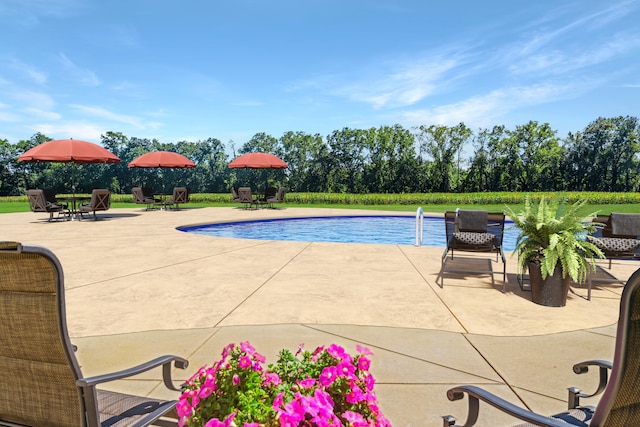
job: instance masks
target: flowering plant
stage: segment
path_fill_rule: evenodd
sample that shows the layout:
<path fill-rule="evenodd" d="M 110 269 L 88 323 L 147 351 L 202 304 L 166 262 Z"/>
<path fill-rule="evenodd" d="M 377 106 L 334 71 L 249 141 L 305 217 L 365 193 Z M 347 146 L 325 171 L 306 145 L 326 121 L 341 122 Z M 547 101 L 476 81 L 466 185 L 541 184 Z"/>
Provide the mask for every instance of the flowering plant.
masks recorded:
<path fill-rule="evenodd" d="M 340 346 L 333 344 L 326 348 L 320 346 L 313 352 L 306 351 L 301 344 L 295 355 L 286 349 L 281 350 L 276 364 L 269 364 L 265 369 L 265 357 L 258 353 L 249 342 L 243 342 L 238 346 L 230 343 L 222 352 L 222 358 L 211 367 L 203 366 L 188 380 L 177 405 L 180 427 L 259 427 L 344 426 L 349 427 L 392 426 L 379 409 L 374 391 L 375 380 L 369 371 L 371 351 L 358 345 L 358 355 L 353 357 Z"/>

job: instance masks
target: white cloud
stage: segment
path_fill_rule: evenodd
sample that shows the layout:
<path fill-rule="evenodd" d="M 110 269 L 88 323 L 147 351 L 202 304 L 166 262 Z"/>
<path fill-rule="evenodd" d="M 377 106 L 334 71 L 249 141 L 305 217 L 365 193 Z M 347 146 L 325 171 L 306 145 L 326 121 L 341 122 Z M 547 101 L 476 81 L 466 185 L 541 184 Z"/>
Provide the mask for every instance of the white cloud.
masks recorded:
<path fill-rule="evenodd" d="M 17 59 L 14 58 L 8 61 L 8 67 L 17 71 L 22 75 L 26 75 L 28 77 L 38 85 L 44 85 L 47 81 L 47 74 L 41 71 L 36 67 L 25 63 Z"/>
<path fill-rule="evenodd" d="M 24 108 L 37 108 L 43 110 L 51 110 L 55 106 L 55 102 L 52 97 L 44 93 L 25 90 L 16 90 L 11 93 L 11 97 L 19 102 L 24 105 Z"/>
<path fill-rule="evenodd" d="M 101 107 L 95 106 L 88 106 L 76 104 L 72 104 L 70 107 L 85 114 L 115 122 L 127 124 L 139 128 L 144 128 L 145 126 L 140 118 L 133 116 L 118 114 Z"/>
<path fill-rule="evenodd" d="M 59 57 L 60 61 L 73 78 L 78 81 L 81 85 L 88 86 L 96 86 L 100 84 L 100 80 L 94 72 L 90 70 L 82 68 L 78 66 L 70 60 L 67 56 L 60 52 Z"/>
<path fill-rule="evenodd" d="M 411 111 L 404 113 L 404 118 L 411 125 L 417 125 L 428 123 L 452 126 L 462 122 L 471 127 L 485 127 L 497 121 L 511 111 L 528 106 L 540 104 L 569 96 L 574 96 L 578 91 L 576 87 L 550 84 L 542 84 L 526 87 L 515 87 L 495 90 L 485 95 L 473 97 L 456 103 L 441 106 L 431 109 L 423 109 Z"/>
<path fill-rule="evenodd" d="M 7 111 L 7 109 L 11 107 L 9 105 L 0 103 L 0 122 L 16 122 L 20 121 L 20 117 L 11 111 Z"/>
<path fill-rule="evenodd" d="M 355 83 L 342 85 L 332 91 L 353 100 L 370 104 L 377 109 L 385 107 L 402 107 L 415 104 L 434 93 L 441 86 L 446 74 L 460 66 L 463 60 L 454 56 L 448 58 L 441 54 L 430 57 L 411 60 L 396 66 L 384 73 L 368 78 L 360 79 Z M 447 80 L 457 78 L 453 76 L 446 76 Z M 380 68 L 375 65 L 369 68 Z"/>
<path fill-rule="evenodd" d="M 61 119 L 62 116 L 60 114 L 50 111 L 40 109 L 36 108 L 25 108 L 24 111 L 29 113 L 39 118 L 43 118 L 49 120 L 57 120 Z"/>
<path fill-rule="evenodd" d="M 615 35 L 610 39 L 601 43 L 599 46 L 589 47 L 583 47 L 579 54 L 570 53 L 566 53 L 559 50 L 555 50 L 548 53 L 543 53 L 524 58 L 508 68 L 515 74 L 561 74 L 594 66 L 605 62 L 640 48 L 640 34 L 625 33 Z"/>
<path fill-rule="evenodd" d="M 98 143 L 101 139 L 101 135 L 106 133 L 108 129 L 101 128 L 94 124 L 82 122 L 65 122 L 58 124 L 38 124 L 34 125 L 35 132 L 40 132 L 49 137 L 56 139 L 69 139 L 67 138 L 80 139 Z"/>

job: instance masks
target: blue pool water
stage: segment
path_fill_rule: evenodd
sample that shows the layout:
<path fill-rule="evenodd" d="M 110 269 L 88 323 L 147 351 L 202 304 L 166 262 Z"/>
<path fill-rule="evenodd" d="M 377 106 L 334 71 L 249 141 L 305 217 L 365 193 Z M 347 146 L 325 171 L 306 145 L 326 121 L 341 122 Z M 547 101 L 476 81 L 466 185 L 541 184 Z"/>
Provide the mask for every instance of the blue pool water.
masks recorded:
<path fill-rule="evenodd" d="M 337 216 L 335 217 L 315 217 L 276 219 L 236 222 L 180 227 L 180 231 L 213 236 L 265 240 L 278 240 L 322 242 L 389 244 L 415 245 L 415 216 Z M 445 225 L 442 217 L 424 217 L 423 238 L 423 246 L 445 246 Z M 512 223 L 506 222 L 503 246 L 505 251 L 513 251 L 519 230 L 512 227 Z"/>

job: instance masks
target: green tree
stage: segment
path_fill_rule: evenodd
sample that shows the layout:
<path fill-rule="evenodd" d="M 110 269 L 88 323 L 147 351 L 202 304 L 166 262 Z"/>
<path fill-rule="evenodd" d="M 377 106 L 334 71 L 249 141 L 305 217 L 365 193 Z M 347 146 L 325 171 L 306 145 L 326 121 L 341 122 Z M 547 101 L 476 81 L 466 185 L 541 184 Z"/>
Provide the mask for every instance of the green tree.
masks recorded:
<path fill-rule="evenodd" d="M 312 192 L 317 192 L 326 191 L 326 173 L 328 161 L 328 152 L 327 147 L 322 138 L 319 134 L 312 135 L 301 132 L 290 132 L 285 133 L 280 139 L 277 153 L 289 166 L 287 173 L 287 184 L 289 191 Z"/>
<path fill-rule="evenodd" d="M 460 162 L 461 150 L 464 145 L 472 135 L 472 131 L 463 122 L 455 126 L 451 127 L 439 125 L 423 126 L 419 126 L 417 134 L 417 139 L 420 145 L 421 152 L 425 152 L 431 157 L 432 161 L 429 168 L 428 180 L 431 184 L 434 191 L 443 192 L 459 191 L 461 187 L 461 181 L 457 179 L 454 183 L 454 177 L 460 178 Z"/>
<path fill-rule="evenodd" d="M 569 135 L 565 141 L 566 155 L 566 168 L 570 175 L 565 178 L 574 184 L 575 190 L 598 191 L 637 191 L 639 166 L 638 160 L 640 128 L 636 117 L 624 117 L 620 116 L 613 118 L 599 118 L 588 125 L 583 132 Z"/>
<path fill-rule="evenodd" d="M 470 166 L 463 185 L 463 191 L 468 192 L 475 192 L 488 191 L 491 187 L 491 172 L 489 154 L 487 146 L 490 133 L 487 129 L 482 129 L 475 135 L 473 145 L 474 149 L 474 153 L 470 160 Z"/>
<path fill-rule="evenodd" d="M 524 125 L 516 126 L 514 131 L 509 132 L 513 147 L 519 154 L 522 164 L 522 174 L 518 176 L 511 176 L 511 180 L 519 180 L 518 187 L 525 191 L 554 191 L 559 185 L 562 178 L 560 166 L 563 155 L 558 139 L 549 124 L 545 123 L 541 125 L 534 121 L 530 121 Z"/>
<path fill-rule="evenodd" d="M 386 126 L 370 130 L 371 138 L 367 139 L 369 156 L 364 175 L 364 181 L 370 193 L 395 193 L 410 192 L 414 190 L 415 179 L 418 169 L 418 161 L 415 149 L 415 138 L 412 133 L 396 123 L 394 127 Z"/>
<path fill-rule="evenodd" d="M 524 170 L 517 139 L 513 138 L 505 127 L 501 126 L 494 126 L 487 134 L 487 144 L 489 156 L 489 161 L 491 173 L 491 187 L 488 191 L 522 191 L 521 184 Z"/>
<path fill-rule="evenodd" d="M 366 130 L 343 128 L 342 130 L 333 132 L 328 136 L 327 141 L 331 163 L 328 173 L 327 191 L 337 193 L 364 193 L 366 190 L 363 177 L 365 165 L 365 151 L 368 144 L 367 140 L 371 137 L 370 130 Z"/>

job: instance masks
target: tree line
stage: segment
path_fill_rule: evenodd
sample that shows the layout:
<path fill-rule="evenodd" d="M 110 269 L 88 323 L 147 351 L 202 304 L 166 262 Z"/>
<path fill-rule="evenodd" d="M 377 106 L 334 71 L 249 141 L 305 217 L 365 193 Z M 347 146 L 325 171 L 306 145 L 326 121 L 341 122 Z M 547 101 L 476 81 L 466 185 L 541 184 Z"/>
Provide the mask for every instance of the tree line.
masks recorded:
<path fill-rule="evenodd" d="M 225 193 L 233 186 L 247 185 L 259 189 L 265 185 L 284 186 L 291 192 L 368 193 L 413 193 L 506 191 L 519 192 L 554 191 L 638 191 L 640 184 L 640 124 L 637 117 L 621 116 L 595 119 L 581 131 L 560 138 L 548 123 L 529 122 L 509 129 L 502 125 L 473 131 L 463 123 L 454 126 L 432 125 L 407 129 L 397 125 L 366 129 L 343 128 L 326 135 L 288 131 L 279 138 L 260 132 L 237 148 L 232 141 L 227 147 L 218 139 L 164 143 L 154 139 L 129 137 L 117 132 L 108 132 L 101 137 L 101 144 L 120 158 L 122 163 L 114 165 L 75 165 L 66 163 L 18 162 L 17 157 L 30 148 L 51 139 L 40 133 L 14 144 L 0 139 L 0 195 L 22 195 L 30 188 L 53 188 L 60 193 L 72 193 L 72 179 L 76 184 L 75 192 L 86 193 L 95 188 L 107 188 L 116 193 L 130 193 L 133 186 L 150 186 L 158 190 L 170 191 L 174 185 L 187 186 L 195 193 Z M 157 149 L 177 152 L 196 162 L 196 169 L 128 169 L 127 164 L 140 155 Z M 254 151 L 271 152 L 289 164 L 288 170 L 260 170 L 228 169 L 228 163 L 238 155 Z"/>

